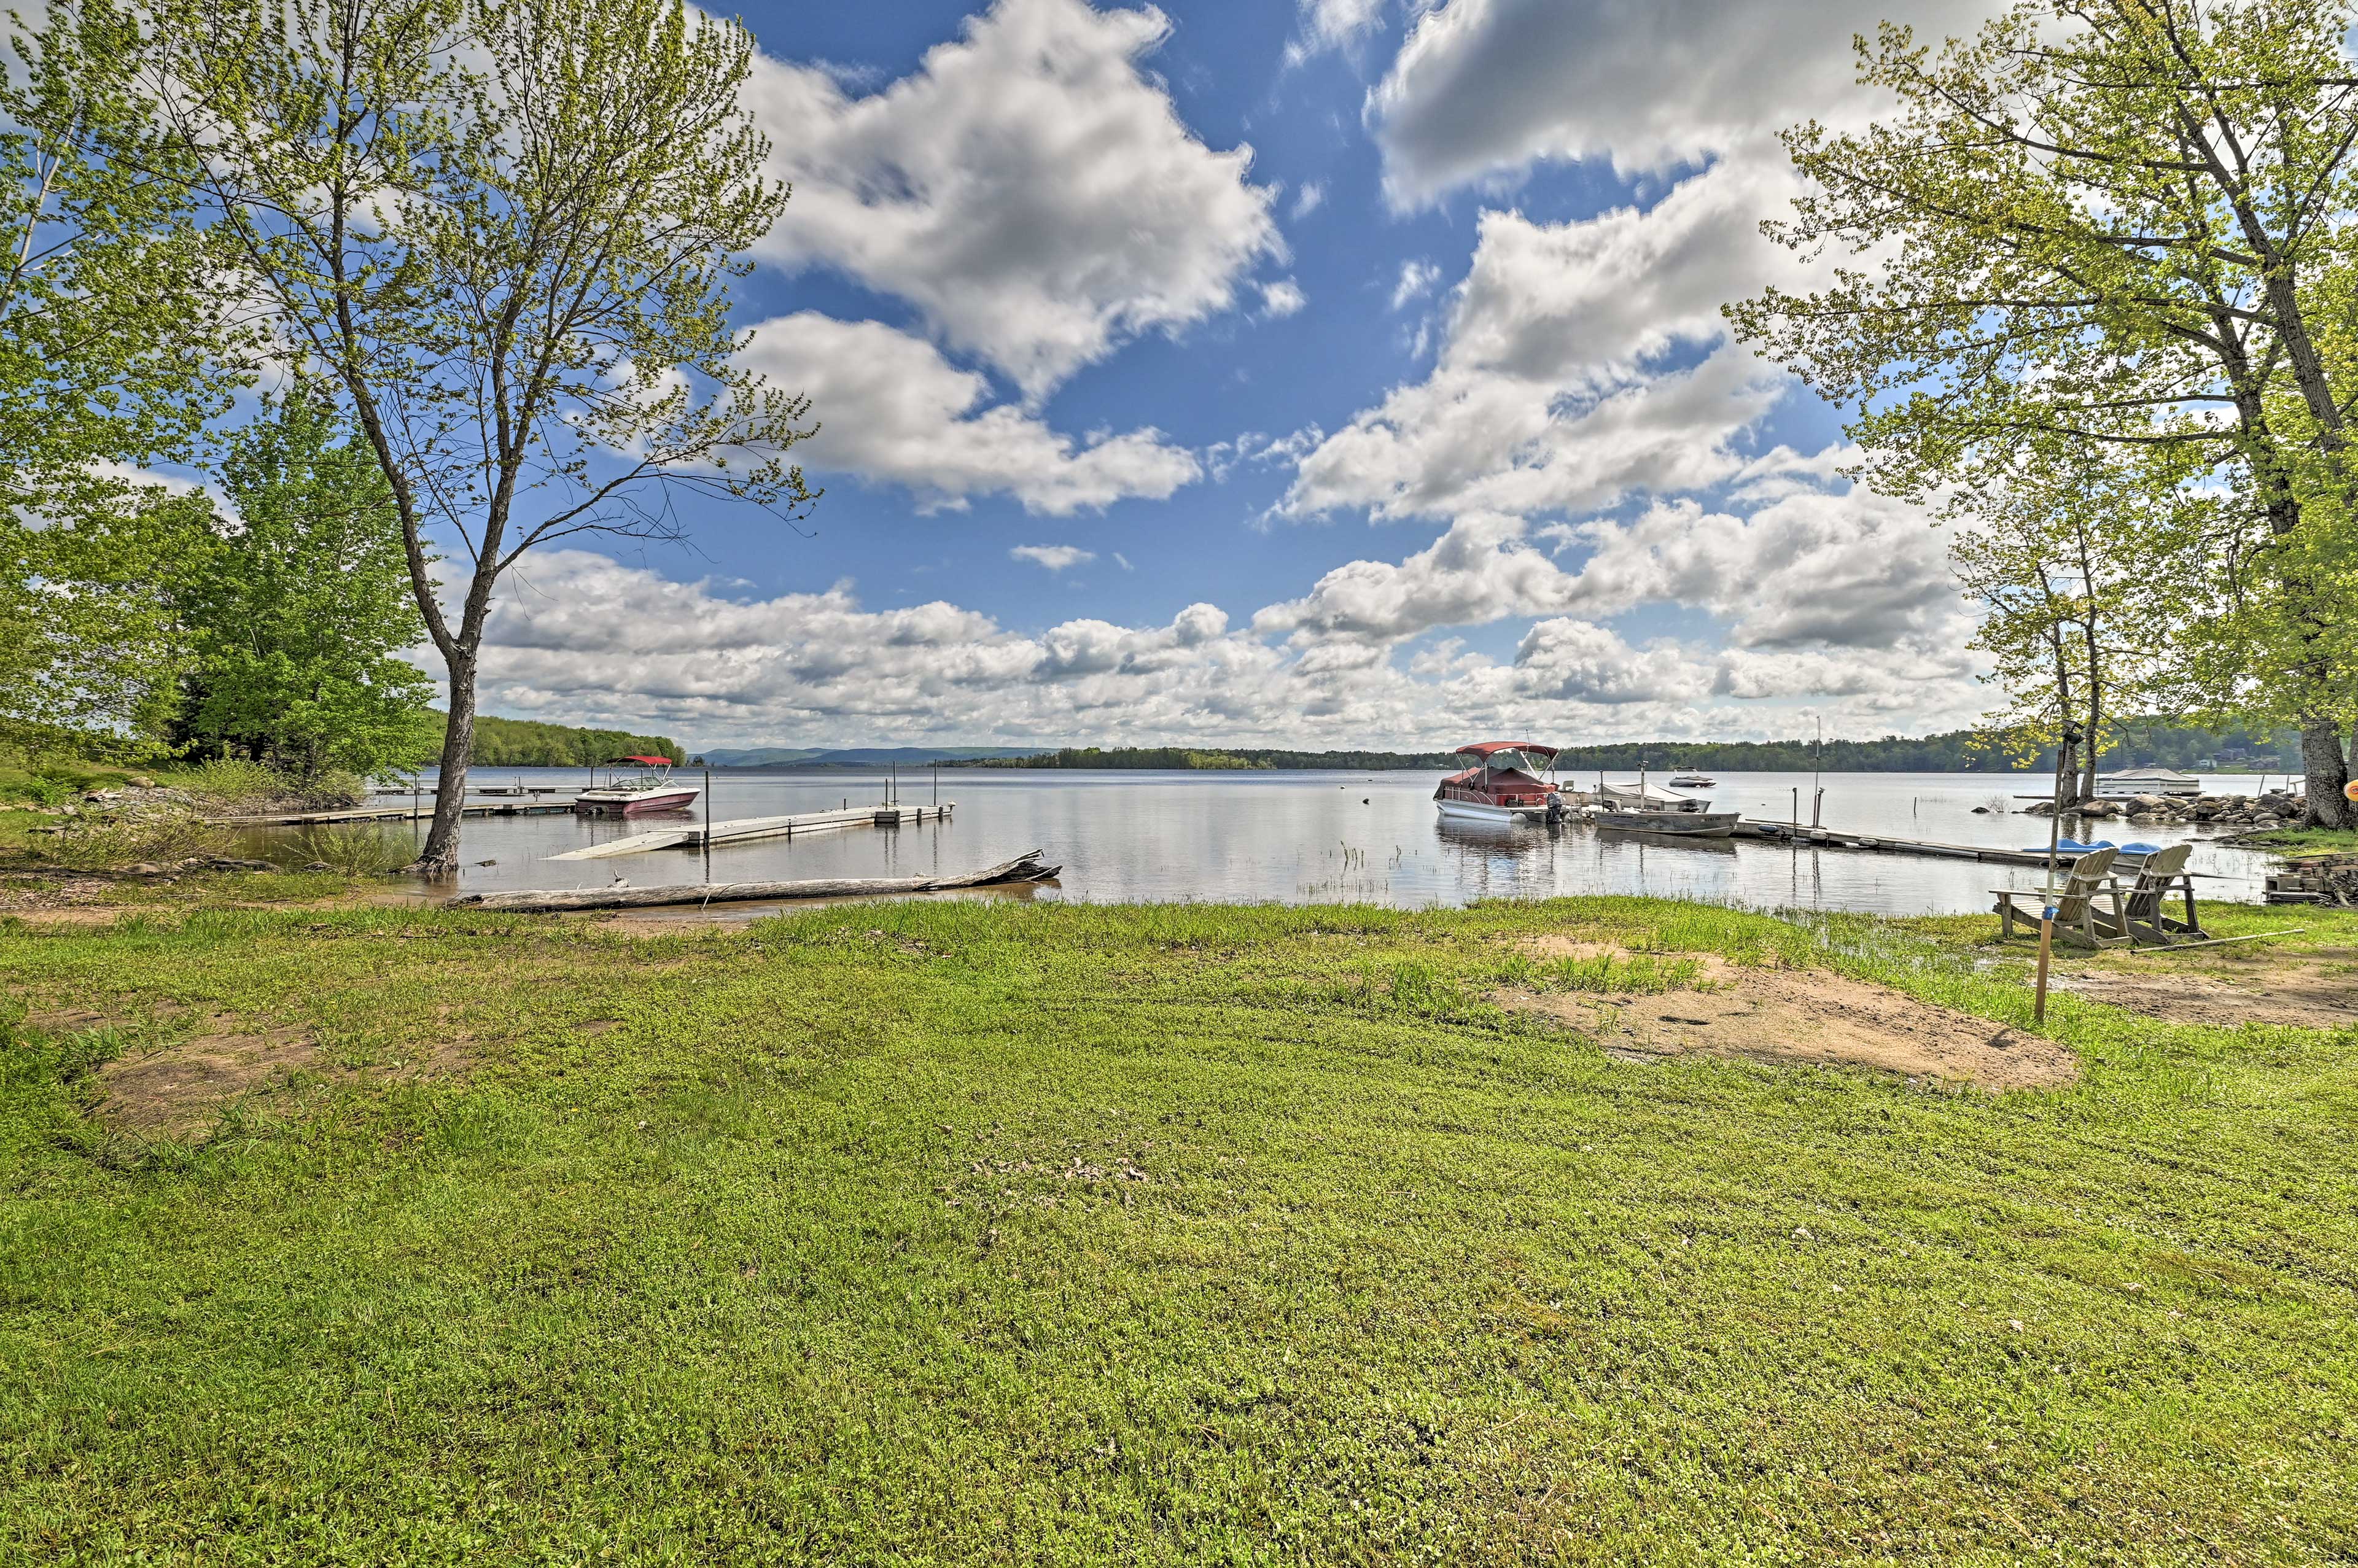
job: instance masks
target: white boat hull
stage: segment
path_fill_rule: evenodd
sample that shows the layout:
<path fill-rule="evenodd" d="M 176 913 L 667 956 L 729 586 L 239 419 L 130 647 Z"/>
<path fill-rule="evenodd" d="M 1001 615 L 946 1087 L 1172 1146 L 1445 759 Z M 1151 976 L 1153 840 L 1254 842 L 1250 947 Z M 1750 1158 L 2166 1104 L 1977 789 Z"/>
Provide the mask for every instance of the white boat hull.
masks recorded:
<path fill-rule="evenodd" d="M 1516 806 L 1448 799 L 1436 801 L 1438 814 L 1444 817 L 1492 822 L 1527 821 L 1543 823 L 1548 816 L 1545 806 Z"/>
<path fill-rule="evenodd" d="M 595 816 L 627 816 L 683 809 L 692 806 L 700 792 L 698 787 L 665 787 L 643 791 L 596 789 L 583 791 L 573 802 L 576 813 Z"/>
<path fill-rule="evenodd" d="M 1601 830 L 1646 833 L 1669 836 L 1721 838 L 1731 838 L 1741 817 L 1739 813 L 1704 813 L 1669 811 L 1602 811 L 1592 814 L 1590 820 Z"/>

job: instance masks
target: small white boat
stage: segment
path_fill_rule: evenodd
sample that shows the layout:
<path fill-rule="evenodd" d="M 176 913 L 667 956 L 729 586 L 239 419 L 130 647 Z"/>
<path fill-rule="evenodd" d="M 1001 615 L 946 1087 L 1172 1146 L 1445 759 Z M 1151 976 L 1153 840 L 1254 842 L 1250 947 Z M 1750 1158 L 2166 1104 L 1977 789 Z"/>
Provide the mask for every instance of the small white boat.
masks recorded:
<path fill-rule="evenodd" d="M 2170 797 L 2199 797 L 2202 792 L 2201 779 L 2166 767 L 2147 767 L 2098 775 L 2096 798 L 2128 798 L 2142 795 Z"/>
<path fill-rule="evenodd" d="M 1568 803 L 1586 810 L 1644 811 L 1699 813 L 1708 812 L 1710 802 L 1691 796 L 1672 795 L 1641 780 L 1635 784 L 1609 784 L 1600 775 L 1595 790 L 1565 791 Z"/>
<path fill-rule="evenodd" d="M 1696 838 L 1725 838 L 1732 837 L 1741 814 L 1678 810 L 1598 809 L 1589 813 L 1589 819 L 1599 831 L 1638 832 Z"/>
<path fill-rule="evenodd" d="M 1608 784 L 1600 772 L 1595 790 L 1576 796 L 1583 816 L 1601 831 L 1634 832 L 1713 838 L 1731 838 L 1741 814 L 1712 812 L 1710 801 L 1692 795 L 1675 795 L 1650 786 L 1642 773 L 1635 785 Z"/>
<path fill-rule="evenodd" d="M 1556 801 L 1556 788 L 1541 776 L 1552 767 L 1556 749 L 1526 741 L 1489 741 L 1455 747 L 1456 754 L 1475 759 L 1475 765 L 1443 780 L 1433 796 L 1442 817 L 1493 822 L 1545 822 L 1564 813 Z"/>
<path fill-rule="evenodd" d="M 1674 775 L 1667 781 L 1669 787 L 1676 789 L 1706 789 L 1717 787 L 1717 781 L 1703 774 L 1692 772 Z"/>
<path fill-rule="evenodd" d="M 577 814 L 591 816 L 629 816 L 683 809 L 693 804 L 700 793 L 698 787 L 676 784 L 671 779 L 672 761 L 666 757 L 634 755 L 616 759 L 611 766 L 633 765 L 638 770 L 626 777 L 617 773 L 577 795 L 572 806 Z"/>

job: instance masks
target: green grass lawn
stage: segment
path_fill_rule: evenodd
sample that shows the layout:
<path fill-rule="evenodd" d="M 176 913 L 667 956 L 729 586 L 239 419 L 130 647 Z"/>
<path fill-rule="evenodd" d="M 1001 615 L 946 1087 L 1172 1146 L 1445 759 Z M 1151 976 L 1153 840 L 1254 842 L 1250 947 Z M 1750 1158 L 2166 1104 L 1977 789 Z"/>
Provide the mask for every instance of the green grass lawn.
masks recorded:
<path fill-rule="evenodd" d="M 1691 905 L 1603 899 L 1448 912 L 935 903 L 827 909 L 730 934 L 633 938 L 583 922 L 393 909 L 145 911 L 110 926 L 1 926 L 0 1268 L 0 1561 L 157 1563 L 2325 1563 L 2358 1555 L 2358 1084 L 2353 1032 L 2177 1027 L 2061 994 L 2047 1025 L 2084 1064 L 2069 1089 L 1996 1096 L 1852 1071 L 1693 1057 L 1639 1065 L 1486 1000 L 1500 985 L 1647 990 L 1692 982 L 1691 952 L 1827 968 L 2027 1028 L 2023 965 L 1977 946 L 1989 921 L 1779 920 Z M 192 1035 L 281 1029 L 320 1047 L 310 1070 L 235 1106 L 209 1141 L 143 1141 L 96 1115 L 100 1063 Z M 1663 955 L 1638 967 L 1533 965 L 1511 938 L 1565 932 Z M 2358 946 L 2358 917 L 2239 912 L 2227 930 L 2308 925 L 2309 948 Z"/>
<path fill-rule="evenodd" d="M 2358 853 L 2358 830 L 2311 828 L 2285 828 L 2251 836 L 2240 841 L 2291 858 Z"/>

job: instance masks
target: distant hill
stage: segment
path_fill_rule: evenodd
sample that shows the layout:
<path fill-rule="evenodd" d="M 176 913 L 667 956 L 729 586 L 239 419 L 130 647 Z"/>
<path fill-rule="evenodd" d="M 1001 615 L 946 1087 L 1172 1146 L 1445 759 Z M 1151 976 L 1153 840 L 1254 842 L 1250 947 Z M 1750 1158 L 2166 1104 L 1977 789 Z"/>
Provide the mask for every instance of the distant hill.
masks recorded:
<path fill-rule="evenodd" d="M 963 762 L 1028 756 L 1036 748 L 961 747 L 938 748 L 900 747 L 820 749 L 798 748 L 712 748 L 698 754 L 715 768 L 792 768 L 871 767 L 885 765 L 920 766 L 938 762 Z"/>
<path fill-rule="evenodd" d="M 713 767 L 756 767 L 799 763 L 822 753 L 813 749 L 771 748 L 751 749 L 708 749 L 696 755 Z"/>
<path fill-rule="evenodd" d="M 1962 730 L 1917 738 L 1746 742 L 1649 741 L 1566 747 L 1557 760 L 1562 771 L 1704 768 L 1734 772 L 1805 771 L 1818 766 L 1827 772 L 2006 772 L 2052 767 L 2052 752 L 2027 758 L 2008 755 L 2002 746 L 1975 731 Z M 1191 771 L 1287 770 L 1430 770 L 1459 766 L 1450 752 L 1307 752 L 1246 747 L 1141 748 L 1070 748 L 1051 752 L 977 755 L 951 765 L 994 768 L 1187 770 Z M 2207 730 L 2142 719 L 2129 725 L 2103 758 L 2107 768 L 2155 765 L 2233 769 L 2297 768 L 2298 740 L 2292 731 Z"/>

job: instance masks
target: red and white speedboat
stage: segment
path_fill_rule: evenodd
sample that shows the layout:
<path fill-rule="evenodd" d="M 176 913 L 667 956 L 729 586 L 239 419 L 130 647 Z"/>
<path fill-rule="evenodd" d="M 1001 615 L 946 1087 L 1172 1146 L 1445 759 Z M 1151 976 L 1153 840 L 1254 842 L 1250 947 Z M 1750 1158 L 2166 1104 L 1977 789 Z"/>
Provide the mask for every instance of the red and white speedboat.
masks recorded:
<path fill-rule="evenodd" d="M 1528 741 L 1489 741 L 1455 747 L 1456 754 L 1473 759 L 1476 764 L 1443 780 L 1433 796 L 1442 816 L 1497 822 L 1529 821 L 1543 823 L 1564 810 L 1555 800 L 1555 787 L 1541 776 L 1552 768 L 1557 750 Z"/>
<path fill-rule="evenodd" d="M 613 771 L 605 781 L 582 791 L 573 802 L 576 813 L 591 816 L 628 816 L 684 809 L 693 804 L 701 791 L 696 786 L 675 784 L 670 776 L 674 764 L 668 757 L 634 755 L 616 759 L 611 767 L 634 766 L 637 771 L 628 775 Z"/>

